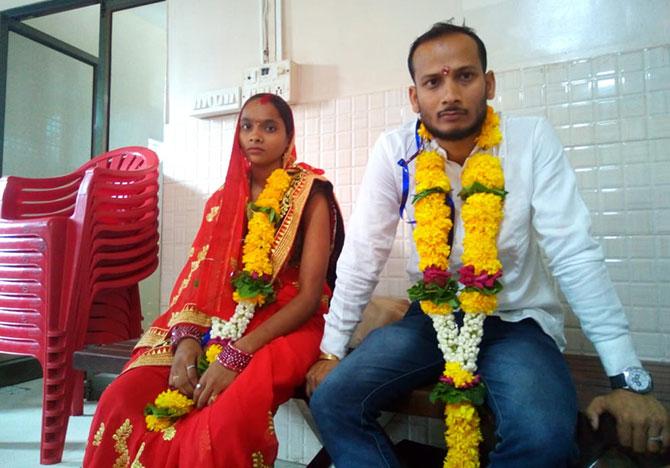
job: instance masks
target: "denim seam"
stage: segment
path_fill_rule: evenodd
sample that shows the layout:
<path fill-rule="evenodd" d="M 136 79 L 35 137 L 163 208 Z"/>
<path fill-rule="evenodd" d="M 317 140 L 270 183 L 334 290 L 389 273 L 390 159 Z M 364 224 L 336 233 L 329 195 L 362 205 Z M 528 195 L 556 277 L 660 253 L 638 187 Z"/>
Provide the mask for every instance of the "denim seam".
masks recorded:
<path fill-rule="evenodd" d="M 502 421 L 502 414 L 496 400 L 495 396 L 491 391 L 487 391 L 488 398 L 489 402 L 488 401 L 489 406 L 495 408 L 494 413 L 496 416 L 495 430 L 496 442 L 493 452 L 497 448 L 501 440 L 500 429 Z M 496 419 L 500 416 L 500 421 Z"/>
<path fill-rule="evenodd" d="M 372 395 L 387 386 L 398 380 L 422 371 L 436 365 L 433 363 L 398 376 L 392 380 L 388 381 L 372 390 L 365 396 L 361 402 L 360 426 L 363 427 L 364 417 L 363 415 L 366 402 Z M 386 467 L 390 467 L 382 449 L 377 438 L 373 433 L 371 438 L 373 438 L 382 457 L 386 463 Z M 438 364 L 445 361 L 441 360 L 436 362 Z"/>

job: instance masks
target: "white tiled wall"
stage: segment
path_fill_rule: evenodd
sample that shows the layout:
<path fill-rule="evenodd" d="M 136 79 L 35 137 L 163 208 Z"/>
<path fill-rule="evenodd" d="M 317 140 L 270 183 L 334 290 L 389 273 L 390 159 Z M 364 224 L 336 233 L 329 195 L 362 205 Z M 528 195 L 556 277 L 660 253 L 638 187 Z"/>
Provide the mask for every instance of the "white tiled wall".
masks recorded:
<path fill-rule="evenodd" d="M 499 72 L 495 108 L 509 113 L 547 115 L 558 132 L 577 175 L 582 194 L 593 215 L 593 231 L 605 248 L 608 267 L 627 311 L 639 356 L 644 359 L 670 360 L 670 192 L 670 45 L 597 57 Z M 294 106 L 298 139 L 296 145 L 300 159 L 324 169 L 334 185 L 346 220 L 349 216 L 370 150 L 380 132 L 413 117 L 403 88 L 315 103 Z M 224 180 L 235 116 L 220 119 L 173 122 L 166 130 L 166 141 L 169 151 L 164 160 L 165 181 L 162 231 L 162 298 L 165 303 L 200 220 L 200 212 L 207 196 Z M 280 440 L 280 458 L 304 463 L 318 450 L 318 443 L 304 423 L 293 402 L 281 407 L 275 419 Z M 404 271 L 409 229 L 402 225 L 376 293 L 403 296 L 408 285 Z M 436 444 L 441 443 L 441 422 L 396 416 L 387 425 L 393 438 L 407 437 Z M 567 321 L 568 350 L 591 353 L 592 348 L 582 336 L 576 319 L 571 314 Z"/>

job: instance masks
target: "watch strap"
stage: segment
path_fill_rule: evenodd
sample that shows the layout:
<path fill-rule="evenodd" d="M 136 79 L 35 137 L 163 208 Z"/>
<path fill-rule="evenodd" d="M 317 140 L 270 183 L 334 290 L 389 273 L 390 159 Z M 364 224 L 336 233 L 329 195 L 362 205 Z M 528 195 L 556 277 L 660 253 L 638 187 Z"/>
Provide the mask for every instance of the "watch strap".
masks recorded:
<path fill-rule="evenodd" d="M 612 389 L 618 389 L 625 388 L 627 387 L 625 379 L 625 375 L 622 373 L 617 375 L 609 377 L 610 383 Z"/>

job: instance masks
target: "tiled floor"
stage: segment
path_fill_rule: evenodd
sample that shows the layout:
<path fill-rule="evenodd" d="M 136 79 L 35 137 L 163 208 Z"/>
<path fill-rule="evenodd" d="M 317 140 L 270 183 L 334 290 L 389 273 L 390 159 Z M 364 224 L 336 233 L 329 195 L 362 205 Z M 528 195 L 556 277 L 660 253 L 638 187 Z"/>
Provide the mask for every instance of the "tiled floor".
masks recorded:
<path fill-rule="evenodd" d="M 41 426 L 42 381 L 41 379 L 12 386 L 0 388 L 0 466 L 11 468 L 39 468 L 39 450 Z M 70 417 L 62 463 L 51 466 L 64 467 L 80 467 L 91 422 L 95 407 L 95 403 L 86 403 L 84 409 L 84 416 Z M 275 468 L 297 468 L 305 466 L 288 462 L 276 461 Z"/>
<path fill-rule="evenodd" d="M 21 468 L 27 468 L 40 467 L 39 460 L 39 452 L 41 429 L 42 381 L 39 379 L 12 386 L 0 388 L 0 462 L 3 466 Z M 54 466 L 73 467 L 80 467 L 91 421 L 96 405 L 92 403 L 85 403 L 84 416 L 70 417 L 62 463 Z"/>

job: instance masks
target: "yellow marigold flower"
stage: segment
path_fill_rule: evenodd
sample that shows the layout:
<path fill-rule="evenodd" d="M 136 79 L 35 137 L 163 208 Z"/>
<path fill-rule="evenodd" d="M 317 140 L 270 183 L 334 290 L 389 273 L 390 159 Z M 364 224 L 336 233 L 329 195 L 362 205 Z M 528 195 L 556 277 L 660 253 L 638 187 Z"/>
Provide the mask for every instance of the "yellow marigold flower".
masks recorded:
<path fill-rule="evenodd" d="M 497 299 L 496 295 L 489 295 L 483 294 L 477 291 L 462 291 L 459 295 L 459 299 L 463 312 L 470 313 L 484 313 L 488 315 L 492 314 L 497 308 Z"/>
<path fill-rule="evenodd" d="M 476 142 L 477 145 L 484 149 L 488 149 L 499 144 L 502 139 L 502 134 L 499 128 L 499 117 L 495 112 L 491 106 L 487 106 L 487 114 L 479 136 L 477 137 Z"/>
<path fill-rule="evenodd" d="M 447 457 L 444 464 L 445 467 L 479 467 L 479 454 L 478 449 L 479 443 L 483 440 L 480 430 L 480 419 L 475 407 L 468 403 L 459 403 L 455 404 L 446 404 L 445 411 L 447 429 L 445 436 L 448 448 Z"/>
<path fill-rule="evenodd" d="M 415 193 L 417 194 L 429 189 L 434 188 L 442 189 L 443 192 L 448 193 L 451 189 L 450 182 L 443 170 L 427 170 L 425 176 L 425 177 L 416 177 Z"/>
<path fill-rule="evenodd" d="M 145 416 L 145 422 L 148 430 L 152 431 L 157 432 L 161 431 L 167 428 L 172 424 L 169 418 L 160 418 L 156 416 L 150 414 Z"/>
<path fill-rule="evenodd" d="M 422 140 L 429 140 L 433 137 L 431 135 L 425 126 L 423 122 L 422 122 L 419 127 L 418 131 L 417 132 L 419 136 Z"/>
<path fill-rule="evenodd" d="M 468 198 L 463 205 L 461 214 L 465 230 L 465 237 L 463 242 L 464 250 L 462 260 L 464 264 L 474 265 L 476 275 L 485 270 L 489 273 L 497 272 L 502 266 L 498 258 L 497 238 L 503 215 L 503 207 L 502 200 L 499 196 L 488 193 L 478 193 Z"/>
<path fill-rule="evenodd" d="M 265 298 L 263 295 L 259 295 L 252 297 L 241 297 L 237 291 L 233 291 L 233 300 L 238 303 L 242 301 L 242 300 L 248 302 L 252 303 L 257 306 L 262 306 L 265 302 Z"/>
<path fill-rule="evenodd" d="M 160 393 L 155 400 L 155 405 L 158 407 L 171 408 L 177 410 L 183 414 L 188 412 L 194 407 L 194 402 L 177 390 L 167 390 Z"/>
<path fill-rule="evenodd" d="M 262 306 L 265 302 L 265 296 L 261 295 L 257 295 L 257 296 L 245 299 L 248 301 L 255 303 L 256 306 Z"/>
<path fill-rule="evenodd" d="M 259 195 L 256 201 L 256 205 L 275 209 L 278 214 L 279 211 L 279 204 L 285 192 L 288 188 L 290 186 L 291 178 L 284 169 L 276 169 L 268 178 L 262 191 Z"/>
<path fill-rule="evenodd" d="M 244 270 L 251 273 L 255 272 L 260 275 L 265 274 L 272 274 L 272 265 L 270 259 L 270 247 L 274 239 L 274 227 L 265 213 L 259 212 L 255 212 L 249 221 L 248 226 L 249 231 L 245 239 L 243 247 L 243 254 Z"/>
<path fill-rule="evenodd" d="M 453 310 L 451 306 L 447 303 L 441 304 L 435 304 L 434 302 L 425 300 L 427 301 L 420 301 L 420 305 L 423 312 L 427 314 L 446 315 L 451 314 Z"/>
<path fill-rule="evenodd" d="M 454 387 L 459 388 L 463 388 L 471 386 L 470 384 L 474 381 L 475 378 L 473 374 L 466 370 L 457 362 L 446 362 L 443 374 L 446 377 L 450 378 L 453 382 Z"/>
<path fill-rule="evenodd" d="M 206 355 L 207 362 L 210 364 L 214 362 L 223 349 L 221 345 L 219 344 L 212 344 L 207 348 Z"/>
<path fill-rule="evenodd" d="M 431 265 L 447 269 L 450 250 L 448 242 L 448 236 L 452 226 L 450 218 L 450 208 L 444 201 L 444 195 L 437 193 L 426 196 L 415 204 L 415 217 L 417 221 L 417 226 L 414 230 L 413 235 L 419 256 L 419 268 L 422 270 Z"/>
<path fill-rule="evenodd" d="M 437 151 L 431 150 L 429 151 L 423 151 L 418 155 L 416 163 L 417 173 L 424 170 L 444 168 L 444 158 Z"/>
<path fill-rule="evenodd" d="M 435 151 L 424 151 L 417 157 L 415 179 L 415 192 L 420 193 L 431 188 L 439 188 L 446 192 L 451 190 L 450 182 L 444 170 L 445 161 L 443 157 Z"/>
<path fill-rule="evenodd" d="M 270 221 L 268 215 L 262 212 L 254 212 L 248 223 L 248 232 L 245 238 L 243 248 L 243 256 L 244 270 L 250 273 L 265 274 L 269 275 L 273 274 L 270 256 L 270 250 L 275 236 L 275 226 Z M 256 202 L 257 206 L 271 208 L 279 213 L 281 201 L 286 191 L 290 187 L 291 178 L 285 170 L 277 169 L 269 176 L 263 189 Z"/>
<path fill-rule="evenodd" d="M 473 183 L 478 182 L 487 187 L 495 189 L 504 189 L 504 175 L 499 158 L 487 153 L 477 153 L 469 158 L 466 162 L 461 177 L 463 187 L 470 187 Z"/>

